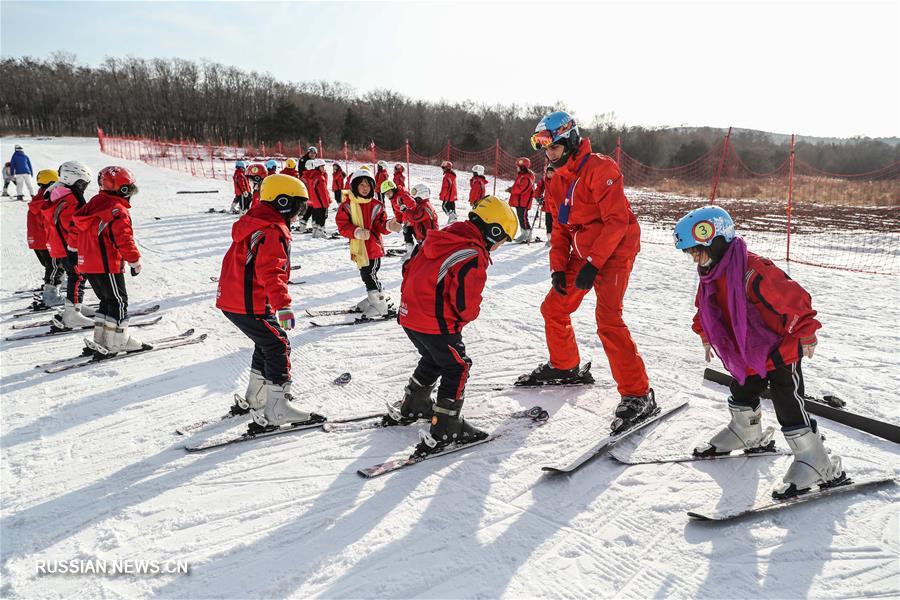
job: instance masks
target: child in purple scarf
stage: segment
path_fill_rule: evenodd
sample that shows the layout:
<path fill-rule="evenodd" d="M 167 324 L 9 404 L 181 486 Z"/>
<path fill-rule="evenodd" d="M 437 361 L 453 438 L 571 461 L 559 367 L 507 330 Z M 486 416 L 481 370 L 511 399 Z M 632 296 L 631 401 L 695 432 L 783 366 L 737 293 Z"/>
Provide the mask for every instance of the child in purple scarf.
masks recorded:
<path fill-rule="evenodd" d="M 775 498 L 785 498 L 808 491 L 814 485 L 832 485 L 845 481 L 839 456 L 828 456 L 815 422 L 805 410 L 803 377 L 800 366 L 802 357 L 813 358 L 816 346 L 816 332 L 820 327 L 808 293 L 769 260 L 748 252 L 744 240 L 736 236 L 733 220 L 725 210 L 716 206 L 708 206 L 689 212 L 675 226 L 675 246 L 692 256 L 697 265 L 700 278 L 693 329 L 700 335 L 709 362 L 713 349 L 733 378 L 728 405 L 732 420 L 706 444 L 693 450 L 696 456 L 718 456 L 741 450 L 774 450 L 774 427 L 762 428 L 760 398 L 763 391 L 770 388 L 776 414 L 786 440 L 794 455 L 794 460 L 784 477 L 784 483 L 772 493 Z"/>

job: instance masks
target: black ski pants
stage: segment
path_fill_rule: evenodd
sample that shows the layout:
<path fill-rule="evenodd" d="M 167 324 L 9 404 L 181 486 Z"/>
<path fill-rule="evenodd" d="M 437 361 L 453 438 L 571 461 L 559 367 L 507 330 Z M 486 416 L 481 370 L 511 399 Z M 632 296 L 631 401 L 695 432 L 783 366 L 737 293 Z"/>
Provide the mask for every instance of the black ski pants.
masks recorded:
<path fill-rule="evenodd" d="M 312 208 L 306 212 L 311 213 L 313 222 L 321 227 L 325 226 L 327 215 L 327 208 L 321 207 L 323 208 Z"/>
<path fill-rule="evenodd" d="M 442 207 L 444 214 L 448 214 L 451 212 L 455 212 L 455 207 L 456 201 L 442 201 Z"/>
<path fill-rule="evenodd" d="M 274 315 L 256 316 L 223 311 L 224 315 L 239 329 L 255 343 L 254 350 L 251 361 L 251 368 L 260 372 L 265 379 L 277 385 L 281 385 L 291 380 L 290 343 L 286 332 L 278 323 Z"/>
<path fill-rule="evenodd" d="M 782 429 L 791 429 L 813 425 L 805 408 L 804 399 L 805 390 L 800 361 L 793 364 L 779 366 L 768 372 L 765 378 L 755 375 L 749 376 L 743 385 L 738 384 L 737 380 L 733 380 L 730 386 L 732 401 L 736 404 L 755 408 L 759 403 L 761 395 L 769 386 L 776 415 Z"/>
<path fill-rule="evenodd" d="M 465 352 L 465 347 L 460 333 L 450 334 L 427 334 L 404 328 L 407 335 L 420 354 L 420 359 L 412 376 L 424 386 L 434 385 L 440 377 L 437 399 L 462 400 L 472 362 Z"/>
<path fill-rule="evenodd" d="M 524 207 L 517 207 L 515 208 L 521 229 L 528 232 L 531 228 L 530 221 L 529 223 L 528 209 Z"/>
<path fill-rule="evenodd" d="M 50 256 L 49 250 L 45 249 L 35 249 L 34 251 L 44 269 L 44 276 L 43 280 L 44 284 L 59 285 L 65 268 L 61 259 L 55 259 Z"/>
<path fill-rule="evenodd" d="M 381 258 L 370 260 L 369 265 L 360 269 L 360 275 L 362 280 L 366 287 L 366 291 L 382 291 L 382 285 L 378 278 L 378 271 L 380 270 Z"/>
<path fill-rule="evenodd" d="M 124 274 L 101 273 L 103 274 L 87 274 L 87 278 L 100 301 L 99 307 L 96 312 L 116 321 L 120 326 L 128 317 L 128 298 L 125 283 Z"/>
<path fill-rule="evenodd" d="M 551 235 L 552 231 L 553 221 L 553 217 L 551 213 L 547 212 L 545 214 L 545 223 L 547 235 Z"/>
<path fill-rule="evenodd" d="M 73 304 L 81 304 L 84 296 L 84 277 L 77 269 L 77 252 L 67 251 L 67 257 L 59 260 L 64 261 L 64 266 L 67 277 L 66 299 Z"/>

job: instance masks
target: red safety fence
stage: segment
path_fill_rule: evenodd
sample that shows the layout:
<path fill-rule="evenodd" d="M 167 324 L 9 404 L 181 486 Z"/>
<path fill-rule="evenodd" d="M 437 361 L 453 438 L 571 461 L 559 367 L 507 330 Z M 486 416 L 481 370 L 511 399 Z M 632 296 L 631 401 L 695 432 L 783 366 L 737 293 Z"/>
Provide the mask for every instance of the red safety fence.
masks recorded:
<path fill-rule="evenodd" d="M 788 159 L 772 172 L 761 173 L 749 168 L 731 145 L 731 131 L 706 154 L 687 164 L 669 168 L 649 167 L 626 153 L 621 147 L 600 149 L 616 159 L 622 171 L 629 200 L 642 225 L 644 243 L 671 245 L 672 225 L 690 209 L 713 202 L 728 209 L 752 250 L 772 258 L 837 269 L 892 275 L 900 274 L 900 185 L 900 161 L 868 173 L 844 174 L 823 172 L 795 157 L 793 136 Z M 403 164 L 408 186 L 424 181 L 432 187 L 432 201 L 437 202 L 441 173 L 437 167 L 446 159 L 452 162 L 457 173 L 458 201 L 467 206 L 472 165 L 481 164 L 489 180 L 488 192 L 504 197 L 515 176 L 518 156 L 508 153 L 498 145 L 479 151 L 463 151 L 449 143 L 436 155 L 419 155 L 407 143 L 399 149 L 383 149 L 372 143 L 366 148 L 327 148 L 318 140 L 319 157 L 342 163 L 346 173 L 360 165 L 386 161 L 392 174 L 395 164 Z M 309 145 L 298 143 L 255 148 L 106 136 L 98 129 L 101 151 L 114 156 L 137 160 L 203 177 L 230 180 L 235 160 L 263 162 L 273 157 L 281 166 L 286 158 L 304 155 Z M 546 162 L 542 152 L 529 155 L 533 171 L 540 177 Z"/>

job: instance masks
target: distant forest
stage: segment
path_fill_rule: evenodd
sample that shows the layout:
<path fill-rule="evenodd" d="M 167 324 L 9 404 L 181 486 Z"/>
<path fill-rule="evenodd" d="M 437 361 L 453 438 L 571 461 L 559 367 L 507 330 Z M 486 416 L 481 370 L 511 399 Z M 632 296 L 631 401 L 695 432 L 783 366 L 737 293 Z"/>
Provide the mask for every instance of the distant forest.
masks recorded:
<path fill-rule="evenodd" d="M 28 133 L 34 135 L 95 135 L 98 126 L 110 134 L 241 145 L 310 143 L 322 139 L 326 147 L 335 148 L 346 142 L 355 149 L 373 142 L 385 149 L 400 148 L 406 139 L 420 155 L 435 155 L 449 142 L 464 150 L 480 150 L 493 146 L 496 139 L 507 152 L 530 155 L 529 138 L 538 119 L 548 111 L 565 108 L 563 102 L 556 106 L 486 105 L 472 102 L 452 103 L 412 99 L 390 90 L 376 90 L 360 95 L 346 84 L 323 82 L 284 83 L 268 75 L 213 63 L 174 59 L 108 58 L 97 67 L 81 66 L 71 54 L 58 53 L 46 61 L 27 57 L 2 59 L 2 84 L 0 88 L 0 130 L 6 133 Z M 596 151 L 612 153 L 620 135 L 624 152 L 653 167 L 677 167 L 704 155 L 723 138 L 722 130 L 710 128 L 651 128 L 617 125 L 610 115 L 580 123 L 583 133 L 591 138 Z M 797 141 L 797 157 L 821 170 L 840 173 L 859 173 L 874 170 L 900 160 L 900 145 L 867 138 L 856 138 L 838 143 Z M 763 132 L 739 130 L 732 137 L 732 145 L 750 169 L 764 173 L 778 167 L 787 158 L 790 145 Z"/>

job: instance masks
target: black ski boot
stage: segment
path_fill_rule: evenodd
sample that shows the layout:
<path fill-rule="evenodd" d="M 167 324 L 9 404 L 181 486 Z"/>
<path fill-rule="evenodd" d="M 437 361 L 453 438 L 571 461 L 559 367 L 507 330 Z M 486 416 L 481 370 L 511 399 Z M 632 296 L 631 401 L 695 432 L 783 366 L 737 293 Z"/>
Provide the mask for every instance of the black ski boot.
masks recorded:
<path fill-rule="evenodd" d="M 589 371 L 589 366 L 583 370 L 578 367 L 570 369 L 558 369 L 548 362 L 540 365 L 529 374 L 520 376 L 514 385 L 527 387 L 531 386 L 552 385 L 581 384 L 587 384 L 595 382 Z"/>
<path fill-rule="evenodd" d="M 486 439 L 489 434 L 469 424 L 460 415 L 464 400 L 438 399 L 435 403 L 431 427 L 429 433 L 420 432 L 421 442 L 415 447 L 414 456 L 419 457 L 440 452 L 449 446 L 455 444 L 462 445 Z"/>
<path fill-rule="evenodd" d="M 644 396 L 623 396 L 615 411 L 615 417 L 611 424 L 611 429 L 613 433 L 617 433 L 655 414 L 659 410 L 655 401 L 655 394 L 652 388 Z"/>
<path fill-rule="evenodd" d="M 388 403 L 388 413 L 382 417 L 382 426 L 386 427 L 400 425 L 409 425 L 420 419 L 431 419 L 433 407 L 431 397 L 434 386 L 422 386 L 415 378 L 411 377 L 407 385 L 404 389 L 404 397 L 400 402 Z"/>

